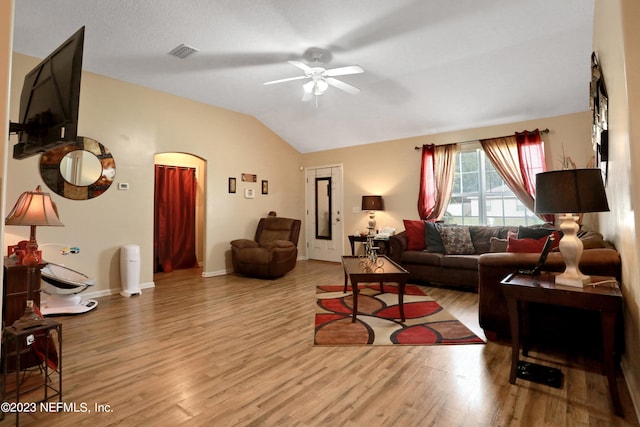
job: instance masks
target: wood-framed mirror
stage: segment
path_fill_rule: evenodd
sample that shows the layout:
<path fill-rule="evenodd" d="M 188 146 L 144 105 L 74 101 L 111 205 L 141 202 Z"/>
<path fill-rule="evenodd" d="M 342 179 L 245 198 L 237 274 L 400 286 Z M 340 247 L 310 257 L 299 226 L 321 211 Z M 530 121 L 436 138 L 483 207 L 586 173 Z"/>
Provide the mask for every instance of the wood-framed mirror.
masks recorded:
<path fill-rule="evenodd" d="M 332 240 L 332 230 L 331 226 L 332 222 L 331 214 L 332 210 L 331 189 L 331 177 L 315 177 L 315 235 L 316 239 Z"/>
<path fill-rule="evenodd" d="M 54 149 L 42 154 L 40 161 L 40 174 L 45 184 L 54 192 L 63 197 L 74 200 L 86 200 L 99 196 L 109 188 L 113 182 L 116 170 L 115 161 L 108 149 L 96 140 L 86 137 L 78 136 L 76 143 Z"/>

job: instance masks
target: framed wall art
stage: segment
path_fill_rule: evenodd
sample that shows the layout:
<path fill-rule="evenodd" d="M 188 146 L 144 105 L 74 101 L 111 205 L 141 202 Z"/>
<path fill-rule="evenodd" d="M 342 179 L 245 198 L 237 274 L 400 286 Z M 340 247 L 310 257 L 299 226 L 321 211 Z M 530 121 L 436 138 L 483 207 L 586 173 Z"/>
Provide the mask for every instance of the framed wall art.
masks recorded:
<path fill-rule="evenodd" d="M 242 181 L 245 182 L 257 182 L 257 175 L 255 174 L 243 173 L 242 176 Z"/>
<path fill-rule="evenodd" d="M 592 51 L 591 58 L 590 104 L 592 115 L 592 144 L 595 156 L 596 166 L 602 170 L 604 183 L 607 184 L 609 151 L 608 130 L 608 97 L 603 74 L 596 53 Z"/>
<path fill-rule="evenodd" d="M 266 180 L 262 180 L 262 194 L 268 194 L 268 181 Z"/>
<path fill-rule="evenodd" d="M 234 177 L 229 177 L 228 180 L 228 192 L 231 193 L 236 193 L 236 178 Z"/>

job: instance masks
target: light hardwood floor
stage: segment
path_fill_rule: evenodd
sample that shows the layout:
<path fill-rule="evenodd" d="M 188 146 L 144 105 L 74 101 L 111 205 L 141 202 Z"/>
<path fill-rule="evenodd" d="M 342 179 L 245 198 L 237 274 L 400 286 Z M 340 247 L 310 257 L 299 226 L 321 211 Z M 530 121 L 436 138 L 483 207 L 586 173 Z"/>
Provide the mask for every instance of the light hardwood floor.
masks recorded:
<path fill-rule="evenodd" d="M 530 352 L 531 360 L 560 368 L 565 375 L 563 388 L 557 389 L 518 380 L 518 385 L 509 385 L 510 347 L 506 344 L 442 346 L 313 347 L 315 285 L 343 282 L 341 265 L 303 260 L 286 277 L 269 282 L 232 275 L 203 279 L 198 268 L 155 276 L 156 289 L 143 290 L 143 295 L 126 299 L 118 295 L 101 298 L 97 309 L 85 315 L 59 318 L 63 325 L 63 402 L 85 404 L 92 413 L 69 413 L 21 415 L 21 425 L 72 426 L 178 426 L 482 426 L 549 425 L 638 426 L 624 379 L 618 376 L 625 418 L 616 417 L 611 411 L 607 383 L 598 361 L 562 354 L 550 355 Z M 447 289 L 425 287 L 426 292 L 483 338 L 477 319 L 477 294 Z M 96 413 L 95 404 L 109 405 L 110 413 Z M 0 426 L 14 422 L 10 416 Z"/>

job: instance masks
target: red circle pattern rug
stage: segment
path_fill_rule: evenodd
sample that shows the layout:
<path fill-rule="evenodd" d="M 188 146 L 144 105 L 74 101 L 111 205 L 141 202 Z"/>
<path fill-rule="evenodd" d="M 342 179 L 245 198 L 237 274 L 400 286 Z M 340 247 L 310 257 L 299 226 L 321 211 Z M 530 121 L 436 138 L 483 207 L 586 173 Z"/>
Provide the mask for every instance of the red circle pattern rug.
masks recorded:
<path fill-rule="evenodd" d="M 342 345 L 432 345 L 455 344 L 481 344 L 485 342 L 415 285 L 406 285 L 404 299 L 405 323 L 400 320 L 398 301 L 398 286 L 386 284 L 382 293 L 379 284 L 360 284 L 358 296 L 358 310 L 356 322 L 352 323 L 353 296 L 351 291 L 343 292 L 343 285 L 318 286 L 316 292 L 315 345 L 337 346 Z"/>

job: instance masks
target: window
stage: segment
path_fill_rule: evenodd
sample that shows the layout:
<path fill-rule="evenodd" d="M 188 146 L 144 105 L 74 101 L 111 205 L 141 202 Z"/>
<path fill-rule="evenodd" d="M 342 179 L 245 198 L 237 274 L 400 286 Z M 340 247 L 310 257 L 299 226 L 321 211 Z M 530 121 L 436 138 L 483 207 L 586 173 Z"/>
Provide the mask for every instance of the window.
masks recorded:
<path fill-rule="evenodd" d="M 463 150 L 457 153 L 456 166 L 452 196 L 444 218 L 445 222 L 466 225 L 493 225 L 500 226 L 541 224 L 542 220 L 524 206 L 507 186 L 484 153 L 479 143 L 466 145 Z"/>

